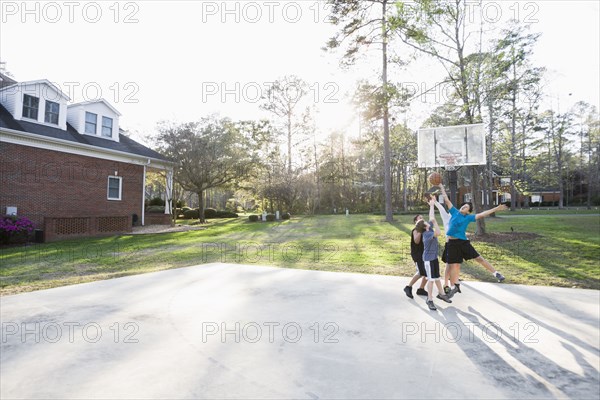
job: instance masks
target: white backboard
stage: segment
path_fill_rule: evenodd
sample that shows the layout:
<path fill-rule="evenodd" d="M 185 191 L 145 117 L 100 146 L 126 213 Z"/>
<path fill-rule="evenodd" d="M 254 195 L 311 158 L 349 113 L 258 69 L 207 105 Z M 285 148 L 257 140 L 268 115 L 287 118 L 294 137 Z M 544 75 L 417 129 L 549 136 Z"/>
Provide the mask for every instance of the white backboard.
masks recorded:
<path fill-rule="evenodd" d="M 486 164 L 486 142 L 483 124 L 473 124 L 469 125 L 464 125 L 419 129 L 417 137 L 418 143 L 418 168 L 427 168 L 446 167 L 446 162 L 445 155 L 452 154 L 457 156 L 457 166 L 476 165 L 482 165 Z"/>

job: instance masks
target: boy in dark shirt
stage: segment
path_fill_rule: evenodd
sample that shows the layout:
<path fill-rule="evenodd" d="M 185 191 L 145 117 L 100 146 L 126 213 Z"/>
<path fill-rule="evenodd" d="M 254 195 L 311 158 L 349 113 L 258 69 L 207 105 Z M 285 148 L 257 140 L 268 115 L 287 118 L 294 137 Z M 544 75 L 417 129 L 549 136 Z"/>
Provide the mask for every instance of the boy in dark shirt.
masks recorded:
<path fill-rule="evenodd" d="M 415 227 L 411 232 L 411 256 L 415 264 L 416 272 L 415 274 L 409 283 L 404 289 L 404 291 L 409 298 L 413 298 L 412 290 L 412 286 L 416 283 L 418 279 L 423 278 L 420 287 L 417 291 L 417 295 L 427 295 L 427 291 L 423 290 L 427 282 L 424 264 L 422 257 L 423 253 L 423 243 L 421 233 L 417 232 Z M 414 217 L 413 222 L 416 223 L 424 218 L 419 214 Z"/>

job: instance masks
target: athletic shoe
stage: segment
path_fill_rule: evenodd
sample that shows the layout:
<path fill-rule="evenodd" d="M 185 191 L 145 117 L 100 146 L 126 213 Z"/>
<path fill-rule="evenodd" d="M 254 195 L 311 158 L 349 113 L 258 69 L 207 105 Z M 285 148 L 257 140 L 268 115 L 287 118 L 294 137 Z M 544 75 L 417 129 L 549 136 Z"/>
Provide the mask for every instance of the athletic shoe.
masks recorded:
<path fill-rule="evenodd" d="M 460 284 L 456 284 L 455 287 L 458 293 L 462 293 L 460 288 Z"/>
<path fill-rule="evenodd" d="M 413 297 L 414 299 L 412 292 L 412 287 L 408 286 L 407 285 L 404 289 L 404 291 L 408 297 L 412 299 Z"/>
<path fill-rule="evenodd" d="M 498 282 L 502 283 L 505 279 L 505 277 L 501 274 L 498 272 L 497 273 L 496 271 L 495 276 L 498 280 Z"/>
<path fill-rule="evenodd" d="M 418 288 L 416 294 L 418 295 L 422 295 L 427 296 L 428 294 L 429 293 L 425 290 L 421 288 Z"/>
<path fill-rule="evenodd" d="M 451 299 L 456 293 L 460 293 L 460 290 L 457 284 L 453 289 L 451 289 L 449 293 L 445 295 L 449 298 L 447 299 Z"/>
<path fill-rule="evenodd" d="M 435 306 L 433 301 L 431 300 L 427 300 L 426 303 L 430 310 L 434 311 L 438 309 Z"/>
<path fill-rule="evenodd" d="M 448 296 L 449 295 L 443 294 L 439 294 L 438 293 L 437 298 L 442 300 L 448 303 L 452 303 L 452 302 Z"/>
<path fill-rule="evenodd" d="M 449 286 L 444 286 L 444 293 L 447 294 L 449 293 L 451 289 L 450 288 Z"/>

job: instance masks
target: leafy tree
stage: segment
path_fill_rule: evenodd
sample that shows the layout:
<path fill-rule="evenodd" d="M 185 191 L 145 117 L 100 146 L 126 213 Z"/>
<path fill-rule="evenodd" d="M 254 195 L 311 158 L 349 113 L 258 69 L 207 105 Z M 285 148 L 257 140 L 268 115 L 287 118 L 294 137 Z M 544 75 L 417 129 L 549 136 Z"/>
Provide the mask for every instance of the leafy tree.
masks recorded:
<path fill-rule="evenodd" d="M 581 173 L 580 180 L 580 193 L 583 193 L 584 181 L 587 182 L 587 187 L 586 204 L 588 209 L 591 209 L 592 201 L 592 195 L 594 188 L 598 186 L 598 171 L 600 167 L 598 158 L 600 126 L 600 121 L 597 108 L 585 102 L 581 101 L 576 103 L 571 112 L 578 125 L 577 129 L 579 137 L 579 168 Z"/>
<path fill-rule="evenodd" d="M 301 79 L 295 76 L 287 76 L 277 80 L 268 88 L 261 108 L 272 113 L 278 118 L 285 132 L 287 147 L 287 167 L 288 173 L 292 173 L 292 148 L 294 145 L 294 138 L 298 133 L 302 133 L 302 115 L 299 109 L 302 99 L 307 95 L 307 84 Z"/>
<path fill-rule="evenodd" d="M 386 221 L 393 222 L 391 172 L 391 164 L 389 110 L 390 88 L 388 81 L 388 66 L 389 62 L 388 49 L 390 38 L 390 30 L 389 19 L 394 10 L 394 2 L 390 0 L 327 0 L 330 7 L 330 21 L 335 25 L 340 27 L 340 31 L 329 40 L 326 47 L 330 49 L 336 49 L 342 47 L 346 49 L 342 58 L 342 64 L 351 65 L 355 63 L 360 50 L 370 47 L 375 44 L 381 45 L 381 85 L 378 90 L 381 101 L 381 108 L 383 131 L 383 176 L 384 184 Z"/>
<path fill-rule="evenodd" d="M 511 210 L 515 210 L 517 199 L 517 185 L 524 189 L 525 183 L 522 179 L 526 172 L 525 154 L 526 140 L 529 130 L 533 128 L 532 123 L 540 97 L 539 85 L 544 70 L 540 68 L 535 68 L 531 66 L 530 58 L 533 52 L 533 47 L 540 35 L 527 33 L 527 28 L 512 21 L 510 28 L 503 30 L 501 39 L 497 41 L 493 53 L 497 72 L 504 86 L 503 96 L 509 105 L 506 115 L 508 119 L 507 124 L 509 132 L 508 138 L 508 156 L 510 161 L 511 183 Z"/>
<path fill-rule="evenodd" d="M 572 135 L 571 129 L 572 123 L 570 114 L 558 114 L 551 110 L 547 110 L 541 115 L 536 129 L 544 133 L 544 141 L 547 147 L 549 164 L 548 175 L 552 183 L 558 184 L 559 192 L 559 208 L 564 208 L 564 179 L 563 177 L 564 167 L 568 159 L 569 153 L 570 136 Z"/>
<path fill-rule="evenodd" d="M 396 192 L 398 199 L 396 204 L 400 205 L 400 196 L 402 199 L 402 210 L 408 211 L 408 195 L 409 177 L 414 169 L 417 165 L 417 139 L 415 134 L 404 124 L 400 124 L 393 126 L 391 133 L 391 144 L 394 163 L 397 170 L 397 188 Z"/>
<path fill-rule="evenodd" d="M 397 15 L 390 20 L 394 33 L 404 44 L 420 53 L 431 56 L 443 66 L 447 73 L 447 79 L 461 103 L 461 110 L 467 124 L 472 124 L 481 121 L 479 93 L 479 79 L 470 80 L 473 71 L 478 71 L 482 58 L 478 56 L 469 56 L 467 48 L 467 42 L 470 37 L 477 32 L 477 27 L 467 22 L 471 20 L 466 0 L 441 1 L 425 0 L 416 0 L 409 2 L 397 1 Z M 471 167 L 471 185 L 472 195 L 475 211 L 481 207 L 481 200 L 479 194 L 479 167 Z M 485 234 L 485 219 L 477 219 L 477 234 Z"/>
<path fill-rule="evenodd" d="M 206 190 L 224 186 L 232 183 L 249 175 L 258 157 L 257 149 L 262 135 L 251 129 L 247 129 L 249 125 L 245 123 L 234 123 L 228 119 L 218 119 L 214 117 L 209 117 L 197 122 L 177 124 L 165 122 L 159 125 L 159 134 L 157 140 L 159 149 L 164 155 L 177 162 L 177 166 L 174 170 L 174 178 L 185 190 L 197 193 L 199 205 L 199 220 L 204 223 L 204 194 Z"/>

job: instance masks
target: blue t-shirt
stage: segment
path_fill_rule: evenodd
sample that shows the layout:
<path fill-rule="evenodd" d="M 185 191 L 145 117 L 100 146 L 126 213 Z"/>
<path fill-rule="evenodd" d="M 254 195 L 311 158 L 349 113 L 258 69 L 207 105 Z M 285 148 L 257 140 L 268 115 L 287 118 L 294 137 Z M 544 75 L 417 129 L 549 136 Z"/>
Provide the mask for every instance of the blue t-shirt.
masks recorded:
<path fill-rule="evenodd" d="M 451 207 L 449 210 L 451 217 L 449 223 L 449 227 L 446 233 L 447 236 L 451 236 L 458 239 L 467 240 L 466 233 L 467 228 L 470 222 L 476 222 L 476 216 L 471 214 L 464 215 L 459 212 L 455 207 Z"/>
<path fill-rule="evenodd" d="M 424 247 L 423 256 L 423 261 L 431 261 L 437 259 L 438 253 L 438 240 L 434 233 L 434 228 L 433 221 L 430 221 L 430 230 L 422 232 L 422 239 Z"/>

